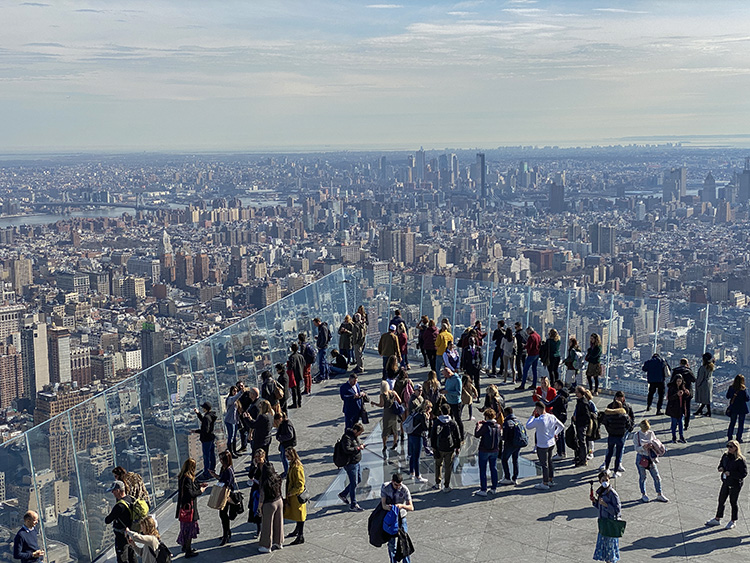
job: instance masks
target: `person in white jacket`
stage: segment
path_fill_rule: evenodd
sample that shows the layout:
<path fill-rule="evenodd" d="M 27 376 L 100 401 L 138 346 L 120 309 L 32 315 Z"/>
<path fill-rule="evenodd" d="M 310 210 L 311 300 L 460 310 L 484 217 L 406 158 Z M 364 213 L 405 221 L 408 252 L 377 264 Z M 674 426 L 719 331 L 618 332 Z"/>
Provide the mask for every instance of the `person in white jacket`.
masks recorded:
<path fill-rule="evenodd" d="M 649 421 L 644 419 L 640 422 L 639 431 L 633 434 L 633 443 L 636 454 L 636 464 L 639 475 L 639 487 L 642 496 L 640 500 L 646 504 L 650 500 L 646 493 L 645 487 L 646 479 L 646 471 L 649 471 L 653 479 L 655 488 L 657 495 L 656 500 L 663 502 L 669 502 L 662 492 L 662 485 L 660 475 L 657 466 L 658 458 L 651 456 L 649 450 L 652 444 L 658 441 L 654 432 L 650 429 L 650 425 Z"/>
<path fill-rule="evenodd" d="M 549 490 L 550 486 L 554 485 L 554 472 L 552 458 L 555 442 L 555 438 L 559 433 L 564 431 L 564 425 L 553 415 L 546 412 L 545 406 L 542 402 L 538 401 L 532 414 L 525 425 L 528 430 L 535 430 L 536 434 L 537 454 L 542 468 L 543 478 L 543 482 L 535 485 L 535 488 L 541 490 Z"/>

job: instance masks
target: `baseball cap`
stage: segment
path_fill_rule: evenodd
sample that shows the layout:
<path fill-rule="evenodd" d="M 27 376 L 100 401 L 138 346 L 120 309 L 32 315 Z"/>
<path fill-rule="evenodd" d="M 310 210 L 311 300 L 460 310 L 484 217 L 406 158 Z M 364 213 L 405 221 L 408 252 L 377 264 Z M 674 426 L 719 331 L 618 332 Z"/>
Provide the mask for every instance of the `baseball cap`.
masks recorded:
<path fill-rule="evenodd" d="M 394 331 L 396 330 L 396 326 L 394 325 L 390 325 L 389 328 L 389 330 Z"/>
<path fill-rule="evenodd" d="M 113 483 L 107 490 L 107 492 L 111 492 L 115 490 L 120 490 L 125 491 L 125 485 L 122 481 L 118 480 L 117 480 L 113 482 Z"/>

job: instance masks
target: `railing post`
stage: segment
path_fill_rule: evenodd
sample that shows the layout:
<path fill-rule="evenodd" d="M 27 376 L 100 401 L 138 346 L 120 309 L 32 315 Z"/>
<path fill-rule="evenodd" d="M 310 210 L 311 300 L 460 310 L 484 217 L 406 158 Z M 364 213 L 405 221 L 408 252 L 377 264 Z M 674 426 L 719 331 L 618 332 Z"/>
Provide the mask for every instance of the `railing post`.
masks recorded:
<path fill-rule="evenodd" d="M 608 326 L 607 346 L 606 367 L 604 386 L 604 388 L 609 389 L 609 379 L 611 351 L 612 331 L 613 320 L 614 312 L 614 292 L 611 297 L 610 316 Z"/>
<path fill-rule="evenodd" d="M 527 308 L 526 323 L 526 327 L 530 326 L 531 301 L 532 293 L 532 286 L 530 285 L 528 286 L 527 301 Z"/>
<path fill-rule="evenodd" d="M 29 460 L 29 466 L 31 473 L 31 485 L 33 486 L 36 499 L 36 504 L 40 512 L 43 512 L 41 501 L 39 494 L 39 487 L 37 482 L 32 453 L 29 438 L 30 430 L 24 433 L 27 452 Z M 46 534 L 44 526 L 44 518 L 40 517 L 39 522 L 42 532 L 42 540 L 45 554 L 42 560 L 49 561 L 49 552 L 46 540 Z"/>
<path fill-rule="evenodd" d="M 455 330 L 456 320 L 457 295 L 458 289 L 458 279 L 457 276 L 454 280 L 454 295 L 452 315 L 452 321 L 451 334 Z M 456 336 L 454 333 L 454 339 Z"/>
<path fill-rule="evenodd" d="M 145 452 L 147 460 L 147 464 L 153 497 L 152 501 L 155 505 L 156 495 L 156 484 L 153 477 L 153 472 L 149 446 L 148 445 L 148 441 L 142 407 L 140 399 L 138 401 L 139 413 L 143 436 Z M 140 397 L 140 379 L 136 377 L 136 392 L 138 397 Z M 167 469 L 167 475 L 168 473 L 168 467 Z"/>
<path fill-rule="evenodd" d="M 493 331 L 492 324 L 492 319 L 493 317 L 492 312 L 493 308 L 494 288 L 494 282 L 491 282 L 490 289 L 490 296 L 488 313 L 487 326 L 486 328 L 487 336 L 486 340 L 487 348 L 485 355 L 485 365 L 489 367 L 489 362 L 491 361 L 490 350 L 490 346 L 491 336 Z"/>
<path fill-rule="evenodd" d="M 566 319 L 565 330 L 565 341 L 564 341 L 566 353 L 567 358 L 567 348 L 570 337 L 569 336 L 569 323 L 570 319 L 571 297 L 571 290 L 569 287 L 568 292 L 567 299 Z"/>
<path fill-rule="evenodd" d="M 424 287 L 424 274 L 422 274 L 421 276 L 421 280 L 420 301 L 420 310 L 419 314 L 420 318 L 420 322 L 421 322 L 421 318 L 423 315 L 423 309 Z"/>
<path fill-rule="evenodd" d="M 655 324 L 654 339 L 652 353 L 653 354 L 657 353 L 658 341 L 659 326 L 660 306 L 660 298 L 657 298 L 657 305 L 655 319 Z"/>
<path fill-rule="evenodd" d="M 84 522 L 88 522 L 85 498 L 84 497 L 84 492 L 81 481 L 77 456 L 77 448 L 73 431 L 73 426 L 69 408 L 67 412 L 68 428 L 70 436 L 74 461 L 77 485 L 78 485 L 79 503 L 82 513 Z M 89 554 L 89 561 L 93 561 L 94 555 L 92 551 L 88 526 L 84 526 Z"/>
<path fill-rule="evenodd" d="M 706 304 L 706 316 L 704 325 L 703 338 L 703 354 L 705 354 L 707 350 L 707 342 L 708 328 L 709 318 L 710 304 Z"/>

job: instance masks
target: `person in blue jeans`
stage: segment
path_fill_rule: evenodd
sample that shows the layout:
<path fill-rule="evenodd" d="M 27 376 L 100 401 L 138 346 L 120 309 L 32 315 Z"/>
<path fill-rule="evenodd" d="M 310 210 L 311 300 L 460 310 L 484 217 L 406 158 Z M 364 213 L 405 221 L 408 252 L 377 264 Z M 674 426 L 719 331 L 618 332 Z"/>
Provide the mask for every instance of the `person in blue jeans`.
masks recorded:
<path fill-rule="evenodd" d="M 343 375 L 347 374 L 348 362 L 347 358 L 336 349 L 333 349 L 331 352 L 332 361 L 328 368 L 331 374 L 336 375 Z"/>
<path fill-rule="evenodd" d="M 515 444 L 515 426 L 523 423 L 514 416 L 512 407 L 506 407 L 504 410 L 505 419 L 503 425 L 503 430 L 502 434 L 503 444 L 501 460 L 504 476 L 499 484 L 504 485 L 517 484 L 519 469 L 519 465 L 518 460 L 521 447 Z M 513 466 L 513 471 L 511 475 L 509 462 L 512 460 Z"/>
<path fill-rule="evenodd" d="M 341 447 L 349 462 L 344 465 L 344 469 L 349 479 L 349 483 L 345 489 L 338 494 L 339 499 L 346 504 L 349 504 L 350 510 L 360 512 L 363 510 L 356 501 L 356 488 L 361 480 L 361 469 L 360 464 L 364 445 L 360 442 L 359 437 L 364 431 L 362 423 L 356 422 L 351 429 L 346 429 L 341 439 Z"/>
<path fill-rule="evenodd" d="M 215 471 L 216 464 L 215 445 L 215 437 L 214 428 L 217 417 L 212 410 L 212 405 L 208 402 L 204 402 L 201 406 L 202 412 L 195 408 L 194 411 L 201 423 L 201 428 L 198 430 L 193 430 L 193 432 L 199 434 L 202 448 L 204 466 L 201 480 L 207 480 L 218 477 Z"/>
<path fill-rule="evenodd" d="M 428 480 L 422 477 L 420 471 L 420 457 L 422 446 L 423 433 L 428 432 L 432 405 L 430 401 L 425 401 L 420 408 L 414 415 L 414 422 L 412 431 L 408 434 L 408 444 L 409 466 L 410 475 L 417 483 L 426 483 Z"/>
<path fill-rule="evenodd" d="M 475 494 L 482 497 L 487 497 L 487 465 L 489 464 L 492 485 L 490 492 L 495 494 L 498 484 L 498 480 L 497 461 L 502 442 L 502 430 L 499 424 L 495 421 L 497 414 L 491 407 L 484 411 L 484 421 L 478 421 L 474 432 L 474 436 L 480 439 L 478 449 L 480 488 Z"/>
<path fill-rule="evenodd" d="M 744 429 L 745 418 L 749 411 L 747 403 L 750 399 L 745 383 L 745 377 L 739 373 L 727 391 L 726 398 L 730 401 L 727 411 L 730 418 L 730 422 L 728 430 L 728 440 L 732 439 L 735 427 L 738 422 L 736 438 L 739 443 L 743 442 L 742 437 Z"/>
<path fill-rule="evenodd" d="M 533 379 L 531 387 L 536 389 L 538 373 L 538 367 L 541 345 L 541 337 L 531 326 L 526 329 L 527 338 L 525 346 L 525 350 L 527 355 L 524 361 L 521 385 L 516 389 L 520 390 L 525 389 L 525 385 L 527 380 L 529 369 L 533 372 Z"/>
<path fill-rule="evenodd" d="M 394 473 L 390 483 L 383 484 L 381 488 L 381 506 L 385 511 L 389 511 L 393 505 L 400 510 L 400 524 L 404 531 L 408 533 L 408 529 L 406 517 L 406 512 L 414 510 L 411 495 L 408 489 L 403 483 L 403 478 L 401 473 Z M 396 545 L 397 539 L 394 537 L 388 541 L 388 551 L 391 563 L 395 563 Z M 402 561 L 405 563 L 410 563 L 410 559 L 407 555 Z"/>

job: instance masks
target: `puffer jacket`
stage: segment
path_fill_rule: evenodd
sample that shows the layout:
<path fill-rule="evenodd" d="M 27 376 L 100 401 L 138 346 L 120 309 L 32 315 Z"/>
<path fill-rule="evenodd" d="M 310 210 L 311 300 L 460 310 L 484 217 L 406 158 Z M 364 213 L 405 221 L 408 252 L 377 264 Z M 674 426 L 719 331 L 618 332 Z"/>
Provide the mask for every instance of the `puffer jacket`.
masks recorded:
<path fill-rule="evenodd" d="M 626 435 L 629 430 L 630 424 L 630 420 L 625 409 L 621 407 L 619 408 L 608 408 L 605 409 L 603 419 L 603 423 L 609 435 L 615 437 L 621 437 Z"/>

